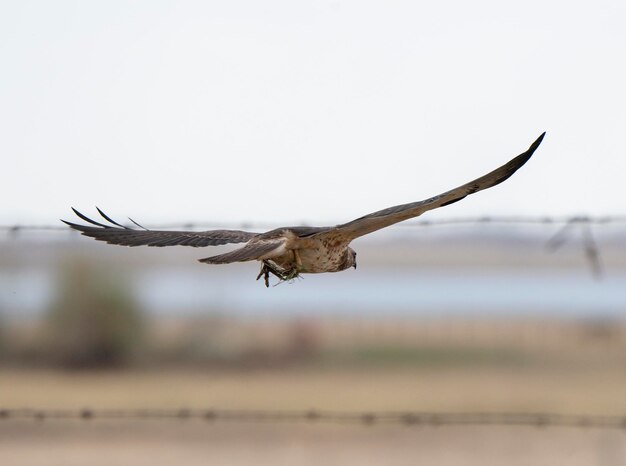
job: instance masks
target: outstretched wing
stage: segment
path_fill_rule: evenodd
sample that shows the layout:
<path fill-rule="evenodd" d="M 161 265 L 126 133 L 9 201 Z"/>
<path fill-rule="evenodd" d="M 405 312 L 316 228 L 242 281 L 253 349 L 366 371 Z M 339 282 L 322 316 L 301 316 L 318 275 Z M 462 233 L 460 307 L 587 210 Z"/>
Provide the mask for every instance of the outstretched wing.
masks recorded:
<path fill-rule="evenodd" d="M 235 262 L 241 262 L 255 260 L 269 259 L 273 257 L 277 257 L 285 253 L 286 249 L 286 238 L 279 238 L 265 239 L 261 238 L 250 241 L 245 246 L 230 252 L 198 260 L 199 262 L 211 264 L 225 264 Z"/>
<path fill-rule="evenodd" d="M 131 219 L 140 229 L 132 228 L 123 225 L 111 219 L 98 208 L 98 213 L 110 224 L 105 224 L 94 221 L 72 207 L 75 214 L 80 218 L 92 225 L 81 225 L 61 220 L 74 229 L 80 231 L 83 235 L 112 244 L 131 246 L 138 246 L 143 245 L 159 247 L 179 245 L 195 247 L 215 246 L 230 243 L 237 243 L 246 242 L 257 235 L 256 233 L 234 230 L 216 230 L 196 232 L 190 231 L 149 230 L 142 227 Z"/>
<path fill-rule="evenodd" d="M 540 144 L 545 136 L 545 131 L 530 147 L 527 151 L 514 158 L 506 164 L 479 178 L 454 189 L 425 200 L 391 207 L 372 213 L 336 227 L 326 232 L 319 233 L 319 235 L 331 235 L 335 237 L 350 240 L 408 219 L 416 217 L 429 210 L 448 205 L 461 200 L 470 194 L 492 187 L 506 180 L 528 161 Z"/>

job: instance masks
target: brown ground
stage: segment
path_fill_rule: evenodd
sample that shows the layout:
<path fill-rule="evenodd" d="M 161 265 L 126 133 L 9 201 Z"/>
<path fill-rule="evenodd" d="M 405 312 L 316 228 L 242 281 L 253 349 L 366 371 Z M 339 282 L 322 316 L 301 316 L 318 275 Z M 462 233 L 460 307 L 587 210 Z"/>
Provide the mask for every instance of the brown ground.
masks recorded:
<path fill-rule="evenodd" d="M 231 464 L 304 465 L 323 464 L 396 465 L 413 464 L 614 465 L 626 464 L 626 431 L 584 428 L 468 426 L 431 426 L 302 424 L 187 421 L 58 421 L 6 420 L 0 421 L 0 457 L 6 465 L 112 465 Z M 48 371 L 0 370 L 0 406 L 7 408 L 31 407 L 44 408 L 186 408 L 331 409 L 363 411 L 389 410 L 448 411 L 512 411 L 623 415 L 626 411 L 626 371 L 615 368 L 506 368 L 500 367 L 462 368 L 384 368 L 255 370 L 248 372 L 238 371 L 113 372 L 81 374 Z"/>
<path fill-rule="evenodd" d="M 171 422 L 140 422 L 111 423 L 103 421 L 91 421 L 85 424 L 80 422 L 42 423 L 22 422 L 0 423 L 0 457 L 5 465 L 97 466 L 112 465 L 154 466 L 167 465 L 284 465 L 288 466 L 311 465 L 490 465 L 579 465 L 620 466 L 626 459 L 626 435 L 623 431 L 570 428 L 500 427 L 436 427 L 366 426 L 231 424 L 207 424 L 201 421 Z"/>
<path fill-rule="evenodd" d="M 626 413 L 626 371 L 612 365 L 607 367 L 545 368 L 518 367 L 420 368 L 401 367 L 332 369 L 298 369 L 239 371 L 144 371 L 81 373 L 54 371 L 0 370 L 0 407 L 7 408 L 33 407 L 38 408 L 152 408 L 293 409 L 316 409 L 365 411 L 388 410 L 446 411 L 510 411 L 613 415 Z"/>

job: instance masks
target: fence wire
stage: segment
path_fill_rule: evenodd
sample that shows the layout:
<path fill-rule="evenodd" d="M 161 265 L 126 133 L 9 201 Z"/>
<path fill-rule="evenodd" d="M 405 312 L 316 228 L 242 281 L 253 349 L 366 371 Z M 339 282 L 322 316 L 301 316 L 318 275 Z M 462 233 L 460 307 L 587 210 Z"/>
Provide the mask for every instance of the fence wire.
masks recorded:
<path fill-rule="evenodd" d="M 580 243 L 589 269 L 594 278 L 599 279 L 604 275 L 600 246 L 594 235 L 594 228 L 612 225 L 626 225 L 626 216 L 589 216 L 578 216 L 492 216 L 470 217 L 456 217 L 431 220 L 420 220 L 403 222 L 392 226 L 396 228 L 435 227 L 459 225 L 482 225 L 486 224 L 503 225 L 536 225 L 555 226 L 560 227 L 549 238 L 546 242 L 546 250 L 555 251 L 569 241 L 578 233 L 580 234 Z M 229 225 L 225 224 L 194 222 L 185 222 L 153 225 L 147 229 L 183 229 L 194 230 L 224 228 L 259 229 L 269 229 L 281 227 L 277 224 L 267 223 L 243 222 Z M 0 225 L 0 231 L 6 232 L 11 239 L 17 239 L 22 233 L 33 232 L 59 232 L 66 231 L 71 234 L 79 234 L 64 225 L 27 225 L 16 224 L 12 225 Z M 307 225 L 306 221 L 301 224 Z"/>
<path fill-rule="evenodd" d="M 165 409 L 104 409 L 100 410 L 86 409 L 75 410 L 65 409 L 27 409 L 0 409 L 0 420 L 65 421 L 80 421 L 103 420 L 128 421 L 136 420 L 169 421 L 199 420 L 207 422 L 285 423 L 319 423 L 375 425 L 439 426 L 474 426 L 487 425 L 510 426 L 561 427 L 596 428 L 601 429 L 626 429 L 626 416 L 610 416 L 540 413 L 486 412 L 419 412 L 413 411 L 391 412 L 361 412 L 309 410 L 305 411 L 192 409 L 169 410 Z"/>
<path fill-rule="evenodd" d="M 427 219 L 411 220 L 402 222 L 392 227 L 398 228 L 457 225 L 488 224 L 566 225 L 572 226 L 581 225 L 591 225 L 596 226 L 614 224 L 626 224 L 626 215 L 607 215 L 590 216 L 586 215 L 568 216 L 531 215 L 527 216 L 489 216 L 457 217 L 442 218 L 431 220 Z M 180 222 L 164 223 L 149 225 L 149 229 L 203 229 L 218 228 L 255 229 L 271 229 L 285 226 L 277 223 L 246 221 L 236 223 L 230 222 L 191 222 Z M 59 224 L 8 224 L 0 225 L 0 231 L 18 234 L 22 232 L 47 231 L 51 232 L 58 231 L 77 233 L 59 222 Z M 307 221 L 293 222 L 293 224 L 311 225 Z M 331 225 L 335 222 L 326 222 L 325 224 Z"/>

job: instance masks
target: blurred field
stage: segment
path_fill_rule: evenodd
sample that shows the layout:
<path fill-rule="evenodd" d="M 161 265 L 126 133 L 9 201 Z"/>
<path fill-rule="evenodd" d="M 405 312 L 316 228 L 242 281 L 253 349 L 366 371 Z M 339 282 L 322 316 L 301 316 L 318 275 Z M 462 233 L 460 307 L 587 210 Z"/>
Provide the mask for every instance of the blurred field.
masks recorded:
<path fill-rule="evenodd" d="M 622 326 L 579 322 L 418 321 L 411 323 L 385 320 L 374 322 L 221 322 L 218 334 L 208 320 L 191 322 L 166 320 L 152 327 L 153 351 L 175 359 L 148 360 L 115 370 L 60 370 L 49 367 L 16 366 L 0 369 L 0 404 L 3 408 L 96 409 L 217 409 L 385 411 L 480 412 L 552 412 L 564 414 L 621 415 L 626 412 L 626 366 Z M 330 464 L 397 465 L 518 464 L 621 465 L 626 457 L 625 431 L 563 427 L 337 425 L 325 423 L 260 423 L 190 420 L 103 420 L 45 421 L 0 419 L 0 456 L 11 465 L 107 465 L 230 464 L 305 465 Z M 218 344 L 220 333 L 231 345 L 226 359 L 215 359 L 201 347 L 202 336 Z M 180 349 L 181 343 L 190 344 L 194 352 Z"/>
<path fill-rule="evenodd" d="M 299 368 L 239 370 L 136 370 L 77 373 L 46 370 L 1 370 L 0 375 L 0 403 L 3 407 L 76 408 L 174 408 L 329 409 L 364 411 L 389 410 L 456 411 L 503 411 L 614 414 L 626 412 L 626 372 L 615 366 L 562 368 L 546 367 L 401 367 L 337 369 Z M 364 464 L 408 465 L 413 464 L 520 464 L 621 465 L 626 457 L 625 431 L 580 428 L 471 426 L 376 426 L 286 423 L 213 423 L 196 420 L 148 421 L 24 421 L 7 419 L 0 422 L 0 454 L 4 464 L 89 465 L 129 464 L 263 464 L 271 465 Z"/>
<path fill-rule="evenodd" d="M 583 272 L 571 280 L 571 269 L 586 265 L 576 251 L 568 251 L 567 261 L 545 271 L 546 256 L 535 262 L 533 242 L 523 246 L 509 239 L 497 247 L 488 242 L 398 247 L 395 257 L 369 245 L 374 260 L 347 281 L 312 281 L 266 290 L 240 285 L 241 274 L 252 270 L 191 269 L 197 251 L 138 251 L 79 242 L 37 244 L 15 241 L 0 259 L 0 271 L 6 279 L 0 319 L 0 409 L 172 409 L 382 412 L 548 413 L 597 416 L 626 415 L 626 294 L 618 280 L 623 274 L 623 248 L 612 245 L 606 263 L 609 280 L 595 282 Z M 460 426 L 442 425 L 335 424 L 327 422 L 252 422 L 190 419 L 150 420 L 32 420 L 0 416 L 0 463 L 13 465 L 208 464 L 327 465 L 359 464 L 592 465 L 609 466 L 626 464 L 626 430 L 589 427 Z M 407 288 L 407 299 L 429 292 L 444 303 L 449 296 L 462 298 L 453 302 L 472 305 L 475 312 L 440 313 L 409 300 L 414 312 L 401 312 L 391 306 L 361 311 L 352 294 L 369 287 L 384 297 Z M 166 307 L 149 307 L 159 300 L 139 299 L 141 277 L 153 271 L 163 265 L 171 295 Z M 395 289 L 389 280 L 400 280 L 410 268 L 425 264 L 440 264 L 435 279 L 425 284 L 417 279 L 429 276 L 427 268 Z M 580 284 L 579 296 L 594 304 L 584 293 L 611 294 L 602 306 L 586 308 L 569 295 L 569 284 Z M 518 305 L 492 313 L 480 311 L 487 296 L 501 285 L 502 304 Z M 483 283 L 470 280 L 477 267 L 490 268 Z M 376 275 L 377 260 L 393 258 L 383 275 Z M 250 295 L 249 301 L 230 301 L 240 288 Z M 556 286 L 563 298 L 543 307 Z M 282 303 L 284 310 L 296 306 L 293 313 L 273 312 L 273 303 Z M 315 301 L 321 292 L 328 298 L 324 306 Z M 38 288 L 39 301 L 29 299 Z M 426 290 L 441 279 L 440 288 Z M 401 297 L 392 302 L 406 306 Z M 148 291 L 160 291 L 153 283 Z"/>
<path fill-rule="evenodd" d="M 626 413 L 626 325 L 619 322 L 546 320 L 448 319 L 426 320 L 416 319 L 307 319 L 247 321 L 223 318 L 153 319 L 143 337 L 146 347 L 137 357 L 116 370 L 57 369 L 45 363 L 45 338 L 41 336 L 46 327 L 36 324 L 13 325 L 6 346 L 14 348 L 14 361 L 0 369 L 0 385 L 11 388 L 0 392 L 0 406 L 10 408 L 29 406 L 67 408 L 216 407 L 220 408 L 301 409 L 489 411 L 554 411 L 566 413 L 615 415 Z M 84 347 L 82 342 L 73 349 L 78 352 Z"/>
<path fill-rule="evenodd" d="M 272 425 L 173 423 L 128 422 L 124 423 L 94 422 L 49 424 L 0 423 L 0 455 L 4 464 L 68 466 L 91 465 L 169 465 L 173 464 L 196 465 L 330 465 L 413 465 L 417 464 L 440 465 L 522 465 L 621 466 L 626 455 L 626 444 L 623 431 L 521 427 L 504 428 L 500 427 L 411 427 L 385 426 L 367 427 L 316 425 Z"/>
<path fill-rule="evenodd" d="M 586 366 L 582 364 L 572 367 L 537 366 L 533 367 L 497 365 L 493 366 L 375 367 L 321 369 L 317 368 L 299 368 L 236 370 L 162 370 L 132 370 L 109 372 L 68 372 L 48 370 L 0 370 L 0 406 L 7 408 L 35 407 L 40 408 L 177 408 L 328 409 L 356 410 L 481 411 L 514 411 L 531 412 L 554 411 L 562 413 L 619 415 L 626 412 L 626 372 L 623 365 Z"/>

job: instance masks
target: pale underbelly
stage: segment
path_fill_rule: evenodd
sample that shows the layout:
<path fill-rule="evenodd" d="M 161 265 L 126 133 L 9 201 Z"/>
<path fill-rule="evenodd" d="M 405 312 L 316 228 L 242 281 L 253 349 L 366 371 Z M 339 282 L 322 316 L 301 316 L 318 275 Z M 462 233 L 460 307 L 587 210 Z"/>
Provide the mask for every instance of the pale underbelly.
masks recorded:
<path fill-rule="evenodd" d="M 299 262 L 296 258 L 294 251 L 289 251 L 282 255 L 271 259 L 271 261 L 284 269 L 289 270 L 297 269 L 299 273 L 318 273 L 335 272 L 341 270 L 340 266 L 342 262 L 342 253 L 333 251 L 314 249 L 298 249 Z"/>

